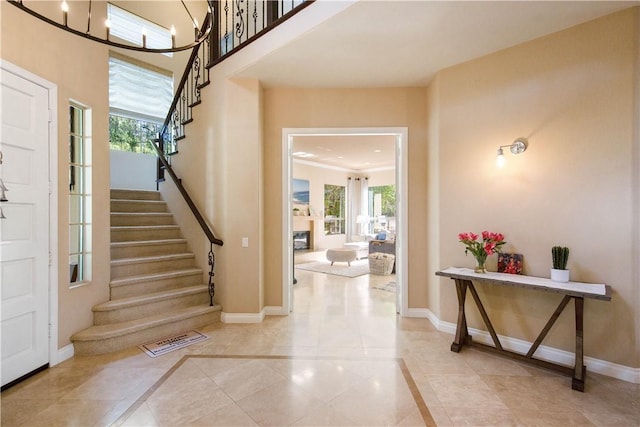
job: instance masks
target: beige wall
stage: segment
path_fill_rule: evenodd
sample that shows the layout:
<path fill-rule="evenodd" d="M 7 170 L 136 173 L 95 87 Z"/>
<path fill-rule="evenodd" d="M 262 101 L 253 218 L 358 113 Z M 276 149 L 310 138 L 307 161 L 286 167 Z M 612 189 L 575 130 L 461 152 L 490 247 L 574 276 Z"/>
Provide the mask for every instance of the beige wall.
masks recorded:
<path fill-rule="evenodd" d="M 524 254 L 525 274 L 549 278 L 550 248 L 554 245 L 567 245 L 571 250 L 569 265 L 572 280 L 610 284 L 614 291 L 611 303 L 589 300 L 585 304 L 585 355 L 633 367 L 639 367 L 638 331 L 633 328 L 638 316 L 638 225 L 633 216 L 637 214 L 638 183 L 631 180 L 637 176 L 638 124 L 637 101 L 638 21 L 639 8 L 634 8 L 442 71 L 430 89 L 432 152 L 437 155 L 440 167 L 436 185 L 439 220 L 441 266 L 473 266 L 473 259 L 466 256 L 456 236 L 459 232 L 488 230 L 504 233 L 508 242 L 505 250 Z M 478 286 L 499 332 L 509 336 L 532 341 L 559 302 L 559 295 L 513 289 Z M 429 288 L 438 287 L 441 297 L 434 309 L 443 321 L 456 322 L 456 298 L 452 280 L 434 277 L 429 271 Z M 573 339 L 573 309 L 565 311 L 544 344 L 571 351 Z M 496 168 L 494 161 L 497 146 L 510 143 L 519 136 L 528 137 L 530 145 L 526 152 L 518 156 L 506 153 L 507 165 L 502 169 Z M 473 309 L 469 326 L 481 327 L 481 321 Z"/>
<path fill-rule="evenodd" d="M 1 58 L 10 62 L 57 85 L 58 93 L 58 147 L 58 246 L 58 279 L 57 283 L 59 306 L 58 344 L 60 348 L 70 343 L 69 337 L 74 333 L 93 324 L 91 306 L 109 299 L 110 256 L 109 247 L 109 161 L 108 132 L 108 74 L 107 63 L 108 51 L 106 47 L 72 35 L 40 22 L 3 1 L 1 5 L 2 35 Z M 89 284 L 72 289 L 69 288 L 68 181 L 68 106 L 71 99 L 92 108 L 93 180 L 93 280 Z M 104 23 L 104 11 L 94 5 L 94 19 Z M 56 12 L 60 9 L 57 2 L 50 2 L 47 6 L 54 7 Z"/>
<path fill-rule="evenodd" d="M 410 253 L 421 254 L 418 262 L 409 261 L 408 275 L 410 307 L 427 307 L 427 273 L 423 259 L 427 256 L 426 247 L 427 242 L 425 218 L 426 210 L 426 170 L 425 165 L 427 153 L 426 102 L 426 88 L 353 89 L 265 89 L 264 98 L 264 186 L 270 197 L 265 198 L 265 224 L 270 224 L 265 229 L 265 253 L 282 254 L 282 197 L 280 189 L 282 184 L 282 128 L 408 127 L 408 153 L 409 157 L 408 182 L 408 226 L 411 231 L 408 244 Z M 265 264 L 265 297 L 266 305 L 278 306 L 282 304 L 282 262 L 270 262 Z"/>

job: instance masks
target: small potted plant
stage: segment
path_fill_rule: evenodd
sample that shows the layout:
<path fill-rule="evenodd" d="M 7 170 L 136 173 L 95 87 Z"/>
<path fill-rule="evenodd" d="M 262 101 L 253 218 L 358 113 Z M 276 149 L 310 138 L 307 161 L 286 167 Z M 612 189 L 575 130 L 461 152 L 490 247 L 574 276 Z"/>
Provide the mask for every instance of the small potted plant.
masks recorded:
<path fill-rule="evenodd" d="M 550 273 L 551 280 L 558 282 L 568 282 L 570 277 L 570 271 L 567 267 L 567 263 L 569 254 L 569 248 L 560 246 L 552 246 L 552 261 L 553 267 Z"/>

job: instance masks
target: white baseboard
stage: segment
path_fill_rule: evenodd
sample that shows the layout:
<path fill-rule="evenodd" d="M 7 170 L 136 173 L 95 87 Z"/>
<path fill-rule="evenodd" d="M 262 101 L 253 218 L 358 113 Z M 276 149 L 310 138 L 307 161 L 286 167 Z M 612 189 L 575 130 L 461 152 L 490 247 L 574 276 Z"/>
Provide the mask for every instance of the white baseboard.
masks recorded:
<path fill-rule="evenodd" d="M 55 364 L 61 363 L 62 362 L 73 357 L 74 355 L 74 349 L 73 344 L 69 344 L 59 349 L 58 348 L 57 356 L 57 360 Z"/>
<path fill-rule="evenodd" d="M 265 306 L 263 310 L 265 316 L 272 315 L 286 315 L 288 314 L 284 309 L 282 306 Z"/>
<path fill-rule="evenodd" d="M 221 321 L 224 323 L 259 323 L 263 321 L 265 316 L 264 309 L 259 313 L 229 313 L 221 312 Z"/>

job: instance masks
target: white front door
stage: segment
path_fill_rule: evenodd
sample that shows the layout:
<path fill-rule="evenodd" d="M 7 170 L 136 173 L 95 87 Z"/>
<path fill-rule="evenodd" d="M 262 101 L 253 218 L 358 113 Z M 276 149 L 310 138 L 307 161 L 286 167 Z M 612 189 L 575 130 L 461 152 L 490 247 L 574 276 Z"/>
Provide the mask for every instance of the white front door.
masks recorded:
<path fill-rule="evenodd" d="M 1 80 L 1 132 L 0 149 L 2 153 L 2 164 L 0 168 L 0 177 L 8 190 L 4 193 L 8 201 L 0 202 L 5 218 L 0 220 L 1 378 L 2 386 L 49 363 L 49 161 L 49 93 L 47 89 L 2 68 Z"/>

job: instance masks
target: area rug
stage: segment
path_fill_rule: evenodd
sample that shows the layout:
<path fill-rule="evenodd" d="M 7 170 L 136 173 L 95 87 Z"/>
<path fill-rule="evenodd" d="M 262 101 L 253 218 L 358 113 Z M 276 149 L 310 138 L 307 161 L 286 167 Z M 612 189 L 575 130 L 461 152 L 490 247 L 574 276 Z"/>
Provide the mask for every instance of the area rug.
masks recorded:
<path fill-rule="evenodd" d="M 381 285 L 373 286 L 374 289 L 376 289 L 389 292 L 396 292 L 396 284 L 395 280 L 384 285 Z"/>
<path fill-rule="evenodd" d="M 137 346 L 144 352 L 151 357 L 156 357 L 167 353 L 208 339 L 208 336 L 196 331 L 191 331 L 172 337 L 162 339 L 158 341 Z"/>
<path fill-rule="evenodd" d="M 367 274 L 369 274 L 369 266 L 368 259 L 352 261 L 349 267 L 346 262 L 335 262 L 332 267 L 330 261 L 320 261 L 298 264 L 294 265 L 296 269 L 316 272 L 335 275 L 352 278 Z"/>

